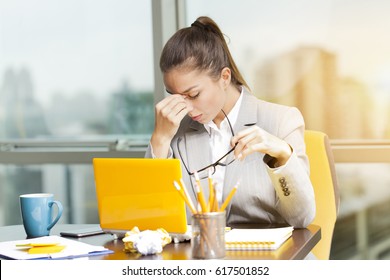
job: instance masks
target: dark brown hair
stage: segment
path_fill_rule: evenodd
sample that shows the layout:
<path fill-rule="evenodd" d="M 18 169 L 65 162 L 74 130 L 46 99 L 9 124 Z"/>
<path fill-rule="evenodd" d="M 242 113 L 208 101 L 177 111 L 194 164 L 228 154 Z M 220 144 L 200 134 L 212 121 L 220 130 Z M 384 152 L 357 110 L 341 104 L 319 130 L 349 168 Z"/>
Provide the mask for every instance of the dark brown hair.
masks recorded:
<path fill-rule="evenodd" d="M 238 69 L 231 55 L 226 42 L 224 36 L 216 23 L 210 17 L 200 17 L 189 27 L 178 30 L 168 41 L 164 47 L 160 59 L 160 69 L 164 74 L 177 67 L 183 67 L 183 69 L 207 71 L 211 77 L 216 79 L 220 78 L 221 71 L 225 66 L 231 69 L 231 80 L 234 86 L 238 87 L 243 86 L 249 88 Z"/>

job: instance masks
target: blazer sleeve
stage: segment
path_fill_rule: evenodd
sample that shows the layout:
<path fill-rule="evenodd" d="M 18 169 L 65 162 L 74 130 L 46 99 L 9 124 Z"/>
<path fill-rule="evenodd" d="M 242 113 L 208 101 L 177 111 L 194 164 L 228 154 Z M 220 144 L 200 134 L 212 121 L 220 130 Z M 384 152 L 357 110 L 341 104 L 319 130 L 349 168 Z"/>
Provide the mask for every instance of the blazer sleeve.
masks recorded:
<path fill-rule="evenodd" d="M 153 148 L 150 142 L 149 142 L 148 146 L 146 150 L 145 155 L 144 157 L 147 158 L 156 158 L 156 157 L 153 151 Z M 169 149 L 167 159 L 172 159 L 173 157 L 173 152 L 171 147 L 169 147 Z"/>
<path fill-rule="evenodd" d="M 145 158 L 154 158 L 153 156 L 151 144 L 149 143 L 145 153 Z"/>
<path fill-rule="evenodd" d="M 316 212 L 315 200 L 313 187 L 310 180 L 309 173 L 309 164 L 305 149 L 304 136 L 304 121 L 302 116 L 298 109 L 291 107 L 286 112 L 279 124 L 277 136 L 287 142 L 292 147 L 293 151 L 292 155 L 285 165 L 275 168 L 266 167 L 277 196 L 276 203 L 276 209 L 285 220 L 291 225 L 297 228 L 303 228 L 309 225 L 314 219 Z"/>

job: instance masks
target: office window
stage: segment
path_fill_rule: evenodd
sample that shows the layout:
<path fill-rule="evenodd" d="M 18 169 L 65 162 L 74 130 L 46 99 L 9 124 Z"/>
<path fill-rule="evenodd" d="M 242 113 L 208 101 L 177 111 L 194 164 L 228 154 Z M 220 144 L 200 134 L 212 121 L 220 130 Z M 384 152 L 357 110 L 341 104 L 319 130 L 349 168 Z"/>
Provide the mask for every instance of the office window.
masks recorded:
<path fill-rule="evenodd" d="M 151 0 L 137 0 L 91 1 L 85 0 L 1 0 L 0 8 L 0 151 L 14 150 L 14 141 L 40 142 L 45 144 L 37 150 L 44 152 L 55 149 L 50 146 L 50 142 L 62 142 L 61 152 L 84 150 L 89 147 L 79 149 L 67 145 L 67 141 L 105 141 L 110 143 L 116 140 L 133 140 L 145 143 L 152 132 L 154 121 L 154 75 Z M 18 165 L 4 163 L 0 168 L 0 225 L 21 224 L 18 197 L 22 193 L 51 192 L 64 203 L 64 215 L 59 222 L 76 223 L 98 223 L 92 165 L 45 164 L 41 165 L 22 164 Z M 27 160 L 29 156 L 23 148 L 14 153 L 23 154 Z"/>
<path fill-rule="evenodd" d="M 383 139 L 390 138 L 390 43 L 390 22 L 386 13 L 390 8 L 390 2 L 381 0 L 367 1 L 353 1 L 349 0 L 333 1 L 312 1 L 308 0 L 290 1 L 286 0 L 266 1 L 248 0 L 239 4 L 235 1 L 225 1 L 187 0 L 187 25 L 191 24 L 198 16 L 205 15 L 211 16 L 226 34 L 232 54 L 255 95 L 263 99 L 298 107 L 305 118 L 307 128 L 324 131 L 333 139 L 354 139 L 358 138 L 373 139 Z"/>
<path fill-rule="evenodd" d="M 151 1 L 129 0 L 101 1 L 73 0 L 2 0 L 0 7 L 0 139 L 51 138 L 69 138 L 105 135 L 149 135 L 153 128 L 153 69 Z"/>
<path fill-rule="evenodd" d="M 50 193 L 54 194 L 54 198 L 62 203 L 64 207 L 63 213 L 59 223 L 99 223 L 92 165 L 54 165 L 46 164 L 44 165 L 0 165 L 0 188 L 1 192 L 0 199 L 0 226 L 7 225 L 13 225 L 22 223 L 20 212 L 19 195 L 29 193 Z"/>
<path fill-rule="evenodd" d="M 331 259 L 390 259 L 390 248 L 389 244 L 390 228 L 390 191 L 389 187 L 390 183 L 390 164 L 364 163 L 338 163 L 336 168 L 339 181 L 341 200 L 339 215 L 336 223 L 331 253 Z"/>
<path fill-rule="evenodd" d="M 304 0 L 292 1 L 285 0 L 267 1 L 250 0 L 246 1 L 222 0 L 213 1 L 199 0 L 186 0 L 186 19 L 188 27 L 198 16 L 206 15 L 213 18 L 225 34 L 231 51 L 241 72 L 256 96 L 269 101 L 298 107 L 304 116 L 307 129 L 319 130 L 327 133 L 331 140 L 336 140 L 340 143 L 350 142 L 356 145 L 366 142 L 389 149 L 390 127 L 390 46 L 390 23 L 386 12 L 390 10 L 390 2 L 381 0 L 367 1 L 340 0 L 336 1 L 321 0 L 317 1 Z M 390 195 L 388 188 L 390 180 L 389 163 L 363 163 L 341 163 L 336 165 L 341 195 L 341 205 L 330 258 L 341 259 L 355 258 L 368 259 L 390 259 L 389 233 Z M 367 158 L 367 162 L 375 162 L 373 158 Z"/>

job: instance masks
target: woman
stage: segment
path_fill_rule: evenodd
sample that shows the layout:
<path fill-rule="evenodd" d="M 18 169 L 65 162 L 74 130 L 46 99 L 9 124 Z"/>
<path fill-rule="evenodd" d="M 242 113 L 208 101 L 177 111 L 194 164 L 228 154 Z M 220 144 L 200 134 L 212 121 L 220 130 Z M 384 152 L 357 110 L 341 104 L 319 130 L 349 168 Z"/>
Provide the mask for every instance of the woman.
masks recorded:
<path fill-rule="evenodd" d="M 207 187 L 207 171 L 217 184 L 217 198 L 220 203 L 225 200 L 232 188 L 239 182 L 239 187 L 226 211 L 227 225 L 235 223 L 286 223 L 297 228 L 305 227 L 311 223 L 315 215 L 315 202 L 313 189 L 309 177 L 309 167 L 303 138 L 304 121 L 299 111 L 295 108 L 275 104 L 259 100 L 249 92 L 249 88 L 237 68 L 228 48 L 222 32 L 213 20 L 207 17 L 199 17 L 190 27 L 179 30 L 167 42 L 161 54 L 160 65 L 166 90 L 170 95 L 157 104 L 155 110 L 155 128 L 145 157 L 168 158 L 177 158 L 181 160 L 184 181 L 194 202 L 195 200 L 195 186 L 193 174 L 196 170 L 202 180 L 202 185 Z M 208 196 L 208 188 L 204 187 L 205 196 Z"/>

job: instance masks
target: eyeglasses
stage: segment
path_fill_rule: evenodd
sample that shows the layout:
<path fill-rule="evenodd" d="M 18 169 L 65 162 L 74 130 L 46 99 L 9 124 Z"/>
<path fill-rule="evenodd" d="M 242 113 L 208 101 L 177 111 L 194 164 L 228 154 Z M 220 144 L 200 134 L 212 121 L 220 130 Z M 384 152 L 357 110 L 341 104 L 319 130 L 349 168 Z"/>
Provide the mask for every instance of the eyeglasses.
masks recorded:
<path fill-rule="evenodd" d="M 223 163 L 223 161 L 225 161 L 229 154 L 231 154 L 234 150 L 236 148 L 237 144 L 232 148 L 224 155 L 215 162 L 207 166 L 196 171 L 197 172 L 200 179 L 204 179 L 208 177 L 209 173 L 214 174 L 216 171 L 216 166 L 227 166 L 236 160 L 234 159 L 227 163 Z M 177 149 L 181 160 L 187 172 L 190 176 L 194 176 L 195 172 L 190 172 L 183 159 L 182 155 L 180 151 L 179 145 L 182 139 L 181 137 L 180 137 L 177 142 Z M 227 116 L 223 110 L 221 110 L 222 112 L 225 116 L 227 120 L 233 137 L 235 136 L 231 123 Z"/>

